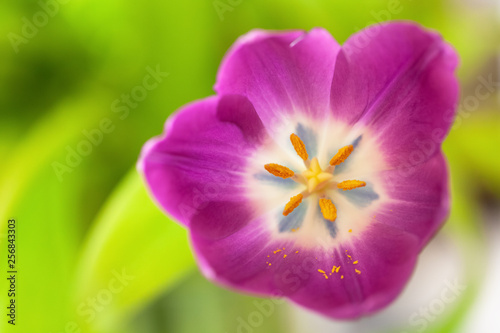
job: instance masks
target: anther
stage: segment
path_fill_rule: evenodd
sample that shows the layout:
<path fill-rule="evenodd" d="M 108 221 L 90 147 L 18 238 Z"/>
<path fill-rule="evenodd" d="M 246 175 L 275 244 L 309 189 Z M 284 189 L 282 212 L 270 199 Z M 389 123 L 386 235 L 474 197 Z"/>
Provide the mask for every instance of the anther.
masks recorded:
<path fill-rule="evenodd" d="M 284 166 L 278 165 L 280 164 L 270 163 L 272 164 L 267 164 L 264 166 L 267 171 L 273 175 L 285 179 L 289 178 L 294 176 L 294 172 L 288 168 Z"/>
<path fill-rule="evenodd" d="M 337 187 L 345 191 L 346 190 L 351 190 L 357 188 L 366 186 L 366 182 L 357 180 L 347 180 L 337 184 Z"/>
<path fill-rule="evenodd" d="M 319 200 L 319 204 L 324 218 L 330 221 L 334 222 L 336 219 L 337 215 L 337 211 L 335 206 L 331 200 L 323 198 Z"/>
<path fill-rule="evenodd" d="M 330 165 L 335 166 L 339 165 L 340 164 L 346 160 L 352 152 L 353 150 L 353 145 L 350 145 L 340 148 L 337 153 L 330 161 Z"/>
<path fill-rule="evenodd" d="M 308 158 L 308 154 L 305 145 L 301 139 L 297 135 L 292 133 L 290 136 L 290 139 L 293 146 L 295 150 L 299 157 L 301 157 L 305 162 Z"/>
<path fill-rule="evenodd" d="M 294 209 L 298 207 L 302 201 L 303 197 L 303 195 L 302 194 L 298 194 L 298 195 L 291 197 L 290 201 L 287 203 L 283 211 L 283 215 L 286 216 L 291 213 Z"/>

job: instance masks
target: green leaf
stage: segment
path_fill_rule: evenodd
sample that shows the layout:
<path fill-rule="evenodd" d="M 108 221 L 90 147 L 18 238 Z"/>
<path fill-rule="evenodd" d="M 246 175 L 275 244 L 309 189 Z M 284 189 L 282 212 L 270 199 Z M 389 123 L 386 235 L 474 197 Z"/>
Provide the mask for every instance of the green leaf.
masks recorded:
<path fill-rule="evenodd" d="M 99 112 L 107 109 L 110 98 L 103 91 L 90 90 L 77 97 L 62 102 L 46 117 L 41 120 L 37 124 L 13 149 L 8 161 L 0 166 L 0 220 L 4 221 L 12 214 L 17 202 L 21 200 L 25 190 L 40 169 L 56 161 L 51 159 L 59 152 L 65 152 L 64 146 L 71 142 L 76 138 L 82 136 L 81 130 L 93 125 L 99 118 Z M 0 234 L 5 231 L 5 223 L 0 223 Z M 55 179 L 55 174 L 52 170 L 51 178 Z M 71 122 L 67 120 L 71 117 Z"/>
<path fill-rule="evenodd" d="M 157 327 L 156 332 L 167 332 L 184 333 L 201 332 L 205 333 L 238 332 L 271 333 L 290 331 L 289 326 L 290 307 L 284 299 L 257 298 L 234 292 L 216 285 L 207 280 L 200 273 L 196 273 L 182 281 L 177 288 L 166 294 L 141 311 L 128 322 L 127 327 L 134 328 L 134 332 L 140 333 L 155 331 L 150 327 Z M 196 320 L 192 319 L 196 314 Z"/>
<path fill-rule="evenodd" d="M 467 173 L 462 180 L 464 182 L 469 182 L 474 190 L 474 187 L 483 186 L 500 197 L 500 172 L 500 155 L 496 153 L 500 144 L 500 114 L 496 111 L 489 112 L 483 111 L 477 111 L 470 116 L 467 112 L 467 117 L 459 117 L 456 123 L 444 145 L 445 152 L 459 164 L 463 165 L 464 171 Z"/>
<path fill-rule="evenodd" d="M 71 307 L 70 283 L 73 271 L 74 259 L 77 253 L 78 237 L 75 226 L 81 224 L 79 217 L 74 213 L 78 208 L 78 202 L 71 199 L 82 189 L 78 179 L 62 183 L 57 180 L 50 164 L 40 169 L 34 176 L 26 190 L 16 201 L 16 207 L 9 211 L 10 217 L 16 219 L 16 257 L 15 268 L 17 272 L 15 301 L 17 306 L 16 326 L 10 326 L 5 319 L 0 324 L 0 332 L 62 332 L 74 313 L 76 309 Z M 0 298 L 1 304 L 6 305 L 11 300 L 7 296 L 8 285 L 6 278 L 1 278 L 0 285 L 2 292 Z M 0 254 L 2 258 L 7 258 L 5 235 L 1 235 Z M 6 225 L 6 220 L 2 220 L 1 224 Z"/>
<path fill-rule="evenodd" d="M 84 300 L 81 306 L 81 320 L 97 331 L 106 331 L 133 310 L 145 304 L 162 291 L 172 286 L 195 266 L 188 242 L 186 230 L 166 217 L 156 206 L 147 192 L 135 168 L 117 188 L 97 218 L 86 242 L 80 259 L 75 293 L 78 300 Z M 96 299 L 99 307 L 92 306 L 89 300 Z"/>

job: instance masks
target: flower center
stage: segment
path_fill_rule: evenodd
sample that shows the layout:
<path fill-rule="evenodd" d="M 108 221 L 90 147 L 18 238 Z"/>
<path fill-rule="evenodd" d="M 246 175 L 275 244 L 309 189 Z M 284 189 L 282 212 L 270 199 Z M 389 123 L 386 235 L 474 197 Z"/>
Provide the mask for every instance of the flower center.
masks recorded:
<path fill-rule="evenodd" d="M 333 178 L 333 174 L 326 169 L 325 171 L 322 170 L 317 158 L 315 156 L 311 161 L 308 169 L 301 174 L 305 179 L 307 183 L 307 187 L 309 194 L 315 191 L 320 190 Z"/>
<path fill-rule="evenodd" d="M 319 205 L 324 218 L 332 222 L 336 220 L 337 214 L 337 210 L 333 202 L 328 196 L 328 192 L 335 189 L 350 190 L 367 185 L 364 181 L 354 180 L 347 180 L 340 182 L 335 181 L 333 173 L 336 166 L 344 162 L 353 151 L 354 147 L 351 145 L 346 146 L 338 150 L 337 154 L 331 159 L 328 166 L 324 169 L 322 169 L 316 156 L 310 160 L 305 145 L 301 139 L 295 134 L 291 134 L 290 139 L 293 146 L 299 157 L 303 159 L 306 170 L 301 173 L 297 174 L 287 167 L 272 163 L 264 166 L 267 171 L 273 175 L 285 179 L 290 178 L 306 187 L 305 190 L 291 198 L 284 208 L 283 215 L 287 216 L 291 213 L 299 206 L 303 199 L 315 193 L 319 196 Z"/>

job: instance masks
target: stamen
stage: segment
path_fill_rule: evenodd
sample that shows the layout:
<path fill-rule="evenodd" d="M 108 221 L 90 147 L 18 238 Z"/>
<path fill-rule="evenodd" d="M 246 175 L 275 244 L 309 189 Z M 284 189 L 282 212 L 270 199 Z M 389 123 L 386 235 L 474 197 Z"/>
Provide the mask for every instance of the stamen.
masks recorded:
<path fill-rule="evenodd" d="M 324 218 L 330 221 L 334 222 L 336 219 L 337 215 L 337 211 L 335 206 L 331 200 L 323 198 L 319 200 L 319 204 Z"/>
<path fill-rule="evenodd" d="M 347 190 L 351 190 L 357 188 L 366 186 L 366 182 L 357 180 L 347 180 L 337 184 L 337 187 L 340 189 Z"/>
<path fill-rule="evenodd" d="M 308 154 L 305 145 L 301 139 L 297 135 L 292 133 L 290 136 L 290 139 L 293 146 L 298 155 L 305 161 L 308 159 Z"/>
<path fill-rule="evenodd" d="M 267 164 L 264 166 L 267 171 L 273 175 L 277 177 L 282 177 L 280 178 L 286 179 L 294 176 L 294 172 L 288 168 L 284 166 L 278 165 L 280 164 L 270 163 L 272 164 Z"/>
<path fill-rule="evenodd" d="M 291 213 L 294 209 L 298 207 L 302 201 L 303 197 L 303 195 L 302 194 L 298 194 L 298 195 L 291 197 L 290 201 L 286 204 L 285 209 L 284 207 L 283 215 L 286 216 Z"/>
<path fill-rule="evenodd" d="M 330 165 L 335 166 L 339 165 L 340 164 L 346 160 L 352 152 L 353 150 L 353 145 L 348 145 L 338 150 L 337 154 L 330 160 Z"/>

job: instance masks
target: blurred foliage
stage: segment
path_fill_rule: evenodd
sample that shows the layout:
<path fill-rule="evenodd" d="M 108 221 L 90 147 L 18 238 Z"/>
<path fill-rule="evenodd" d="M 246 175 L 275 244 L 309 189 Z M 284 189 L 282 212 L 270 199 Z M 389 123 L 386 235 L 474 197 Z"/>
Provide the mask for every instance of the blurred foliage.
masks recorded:
<path fill-rule="evenodd" d="M 254 310 L 256 299 L 230 292 L 204 281 L 195 270 L 185 231 L 166 217 L 150 200 L 134 168 L 141 147 L 148 138 L 161 133 L 165 119 L 179 106 L 211 94 L 217 68 L 225 52 L 237 37 L 254 28 L 275 29 L 309 29 L 316 26 L 325 27 L 342 43 L 354 32 L 370 24 L 389 19 L 412 19 L 442 33 L 461 55 L 460 78 L 464 96 L 474 95 L 479 76 L 499 75 L 496 63 L 499 42 L 498 21 L 488 2 L 456 1 L 419 1 L 401 0 L 397 10 L 391 11 L 392 1 L 268 0 L 216 1 L 211 0 L 127 2 L 119 1 L 73 0 L 61 5 L 53 0 L 42 0 L 53 12 L 33 37 L 18 45 L 18 53 L 11 43 L 12 33 L 21 35 L 25 19 L 31 22 L 42 9 L 38 1 L 2 2 L 0 9 L 0 47 L 0 154 L 3 158 L 0 167 L 0 257 L 5 258 L 5 220 L 15 217 L 18 222 L 20 287 L 18 332 L 54 333 L 71 332 L 77 327 L 84 332 L 227 332 L 236 330 L 238 317 L 245 317 Z M 484 269 L 484 262 L 476 259 L 484 253 L 480 212 L 485 192 L 497 202 L 500 197 L 500 158 L 497 152 L 500 142 L 499 96 L 493 95 L 459 119 L 444 147 L 450 163 L 454 204 L 450 220 L 443 231 L 455 235 L 462 251 L 470 288 L 454 314 L 435 324 L 435 332 L 456 332 L 473 299 Z M 113 109 L 113 103 L 142 83 L 150 68 L 158 67 L 170 74 L 124 117 Z M 54 162 L 65 163 L 69 150 L 74 149 L 86 138 L 83 132 L 98 129 L 103 119 L 109 119 L 114 127 L 71 170 L 59 175 L 54 169 Z M 81 313 L 109 284 L 124 267 L 134 279 L 92 316 Z M 256 332 L 287 332 L 285 315 L 272 315 Z M 225 3 L 231 9 L 219 14 L 214 3 Z M 6 281 L 2 279 L 0 290 L 6 290 Z M 2 332 L 10 328 L 1 320 Z M 6 295 L 2 291 L 0 301 L 4 305 Z M 279 314 L 287 308 L 276 308 Z"/>

